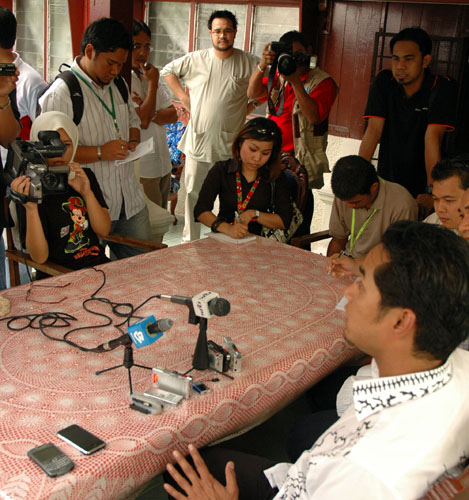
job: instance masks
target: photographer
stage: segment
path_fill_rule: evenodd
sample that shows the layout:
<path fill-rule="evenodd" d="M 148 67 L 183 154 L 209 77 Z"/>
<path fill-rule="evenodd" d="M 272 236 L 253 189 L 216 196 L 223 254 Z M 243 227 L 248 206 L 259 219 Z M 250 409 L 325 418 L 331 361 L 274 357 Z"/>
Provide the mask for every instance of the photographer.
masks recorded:
<path fill-rule="evenodd" d="M 62 157 L 46 158 L 49 166 L 70 165 L 67 191 L 44 195 L 41 204 L 26 200 L 23 205 L 26 211 L 26 236 L 25 245 L 32 258 L 40 264 L 48 260 L 74 270 L 104 263 L 109 261 L 104 253 L 104 249 L 99 243 L 99 237 L 104 238 L 110 231 L 110 217 L 101 190 L 94 174 L 90 169 L 83 169 L 76 163 L 72 162 L 78 143 L 78 130 L 71 118 L 60 112 L 48 112 L 39 116 L 33 124 L 31 131 L 31 140 L 37 140 L 39 131 L 44 130 L 54 130 L 59 132 L 61 141 L 66 145 L 66 151 Z M 13 192 L 28 196 L 30 192 L 31 181 L 29 177 L 23 175 L 14 179 L 10 185 Z M 38 278 L 47 277 L 44 273 L 37 273 Z"/>
<path fill-rule="evenodd" d="M 329 171 L 327 158 L 325 153 L 327 144 L 328 117 L 337 93 L 337 86 L 330 76 L 318 68 L 310 68 L 310 57 L 307 43 L 303 35 L 297 31 L 290 31 L 282 36 L 276 46 L 284 47 L 290 61 L 295 61 L 296 70 L 289 74 L 282 74 L 278 68 L 273 79 L 271 95 L 268 95 L 269 78 L 264 76 L 268 66 L 276 64 L 280 54 L 271 49 L 271 42 L 265 46 L 260 63 L 250 78 L 248 93 L 250 99 L 262 100 L 271 99 L 278 116 L 272 113 L 267 116 L 276 122 L 282 131 L 282 150 L 292 153 L 307 168 L 309 188 L 321 188 L 323 184 L 323 173 Z M 314 206 L 313 192 L 309 191 L 303 222 L 294 235 L 298 236 L 309 234 Z M 283 110 L 279 112 L 283 100 Z"/>

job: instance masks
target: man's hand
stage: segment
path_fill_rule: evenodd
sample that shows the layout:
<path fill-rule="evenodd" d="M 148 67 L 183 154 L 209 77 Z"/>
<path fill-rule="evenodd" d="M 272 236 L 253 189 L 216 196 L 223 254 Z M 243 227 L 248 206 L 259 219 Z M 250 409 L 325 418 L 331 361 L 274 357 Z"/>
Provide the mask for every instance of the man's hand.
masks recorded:
<path fill-rule="evenodd" d="M 73 189 L 79 193 L 84 197 L 88 195 L 91 190 L 90 185 L 89 178 L 79 164 L 75 162 L 69 162 L 70 170 L 68 179 L 68 183 Z"/>
<path fill-rule="evenodd" d="M 426 218 L 430 213 L 434 205 L 433 197 L 429 194 L 419 194 L 416 199 L 418 205 L 419 213 L 419 219 L 420 221 Z"/>
<path fill-rule="evenodd" d="M 9 94 L 15 89 L 17 81 L 18 82 L 19 72 L 17 68 L 15 75 L 11 76 L 4 76 L 0 77 L 0 105 L 3 106 L 8 103 L 3 103 L 4 98 L 8 98 Z"/>
<path fill-rule="evenodd" d="M 136 103 L 140 108 L 141 104 L 142 106 L 143 100 L 139 94 L 137 92 L 133 91 L 132 94 L 132 101 Z"/>
<path fill-rule="evenodd" d="M 169 473 L 186 495 L 180 493 L 170 485 L 166 483 L 164 485 L 166 492 L 177 500 L 189 499 L 192 500 L 238 500 L 238 490 L 233 462 L 228 462 L 225 469 L 226 485 L 225 487 L 215 479 L 211 474 L 201 456 L 193 445 L 189 445 L 188 449 L 194 463 L 196 470 L 192 467 L 182 455 L 182 454 L 174 450 L 173 455 L 186 477 L 179 473 L 173 465 L 167 463 L 167 469 Z"/>
<path fill-rule="evenodd" d="M 114 140 L 102 145 L 101 150 L 101 157 L 103 161 L 107 161 L 120 160 L 125 159 L 128 155 L 128 143 L 125 141 L 120 139 L 118 140 Z"/>
<path fill-rule="evenodd" d="M 156 67 L 149 63 L 145 64 L 140 64 L 140 67 L 144 77 L 149 83 L 151 82 L 156 86 L 158 86 L 159 80 L 159 71 Z"/>
<path fill-rule="evenodd" d="M 272 65 L 277 55 L 275 51 L 270 50 L 270 48 L 271 42 L 268 42 L 265 46 L 262 53 L 261 60 L 259 64 L 260 68 L 264 71 L 266 70 L 267 66 Z"/>
<path fill-rule="evenodd" d="M 332 255 L 327 258 L 326 267 L 328 273 L 335 277 L 339 277 L 354 276 L 359 275 L 359 259 L 353 259 L 347 256 L 336 253 Z"/>
<path fill-rule="evenodd" d="M 190 98 L 190 97 L 186 92 L 181 98 L 180 100 L 185 109 L 189 112 L 191 111 Z"/>

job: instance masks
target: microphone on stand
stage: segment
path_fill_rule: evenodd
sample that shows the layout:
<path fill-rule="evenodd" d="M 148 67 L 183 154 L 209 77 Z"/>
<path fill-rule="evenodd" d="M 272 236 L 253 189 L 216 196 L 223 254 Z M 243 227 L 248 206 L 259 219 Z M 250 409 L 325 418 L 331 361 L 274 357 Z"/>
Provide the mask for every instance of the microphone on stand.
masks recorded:
<path fill-rule="evenodd" d="M 99 345 L 96 349 L 97 352 L 104 352 L 112 350 L 122 345 L 129 345 L 132 343 L 138 348 L 140 348 L 151 344 L 160 338 L 164 332 L 168 330 L 172 327 L 173 323 L 171 319 L 166 318 L 157 320 L 153 315 L 128 327 L 128 333 L 121 336 L 106 343 Z"/>
<path fill-rule="evenodd" d="M 185 305 L 191 309 L 193 309 L 196 316 L 204 318 L 209 318 L 213 316 L 226 316 L 230 311 L 231 306 L 228 300 L 220 297 L 216 292 L 205 291 L 191 297 L 172 295 L 166 295 L 160 294 L 155 297 L 165 300 L 168 300 L 174 303 Z"/>

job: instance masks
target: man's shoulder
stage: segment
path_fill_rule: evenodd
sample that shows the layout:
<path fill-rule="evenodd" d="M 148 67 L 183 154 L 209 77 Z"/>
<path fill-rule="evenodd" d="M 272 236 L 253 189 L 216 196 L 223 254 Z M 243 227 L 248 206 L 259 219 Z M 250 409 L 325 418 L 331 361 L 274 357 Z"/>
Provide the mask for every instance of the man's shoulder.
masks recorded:
<path fill-rule="evenodd" d="M 378 88 L 384 90 L 393 88 L 397 86 L 397 83 L 394 78 L 391 70 L 384 69 L 380 71 L 376 76 L 372 85 L 375 89 Z"/>
<path fill-rule="evenodd" d="M 384 183 L 384 188 L 387 196 L 392 200 L 393 204 L 397 206 L 402 203 L 414 204 L 415 200 L 409 192 L 405 187 L 397 183 L 385 180 Z"/>

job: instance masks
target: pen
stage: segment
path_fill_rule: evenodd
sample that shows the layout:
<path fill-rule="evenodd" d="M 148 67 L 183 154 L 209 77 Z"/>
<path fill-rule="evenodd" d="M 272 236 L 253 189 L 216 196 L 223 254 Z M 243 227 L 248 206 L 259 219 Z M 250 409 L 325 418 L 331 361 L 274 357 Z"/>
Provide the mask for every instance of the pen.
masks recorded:
<path fill-rule="evenodd" d="M 241 223 L 240 215 L 239 215 L 238 211 L 235 211 L 235 216 L 236 222 Z"/>

